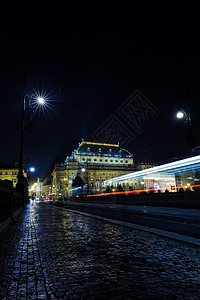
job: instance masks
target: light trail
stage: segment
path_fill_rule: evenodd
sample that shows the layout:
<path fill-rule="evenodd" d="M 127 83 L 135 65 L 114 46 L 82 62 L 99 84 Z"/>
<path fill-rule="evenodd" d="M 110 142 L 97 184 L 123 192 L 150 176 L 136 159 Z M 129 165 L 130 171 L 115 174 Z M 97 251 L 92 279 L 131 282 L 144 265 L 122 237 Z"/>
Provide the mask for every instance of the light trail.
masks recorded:
<path fill-rule="evenodd" d="M 117 177 L 104 181 L 104 184 L 109 184 L 113 183 L 117 181 L 117 182 L 140 177 L 150 174 L 152 174 L 160 172 L 172 171 L 177 168 L 179 168 L 179 171 L 177 172 L 181 172 L 181 168 L 185 168 L 187 171 L 189 168 L 189 166 L 200 164 L 200 155 L 193 157 L 177 161 L 165 164 L 151 168 L 135 172 L 120 176 L 121 177 Z M 194 169 L 194 168 L 195 167 L 191 168 Z"/>
<path fill-rule="evenodd" d="M 142 193 L 146 192 L 146 193 L 150 192 L 154 192 L 160 190 L 160 191 L 163 190 L 167 190 L 164 188 L 165 189 L 161 188 L 157 188 L 159 189 L 143 189 L 128 191 L 115 192 L 105 193 L 96 194 L 88 195 L 84 195 L 84 197 L 88 197 L 101 196 L 107 196 L 112 195 L 127 194 Z M 186 188 L 185 186 L 178 186 L 170 188 L 171 190 L 182 189 L 180 188 L 186 189 Z M 200 187 L 200 184 L 196 184 L 198 185 L 189 185 L 187 188 L 191 188 L 195 188 Z"/>

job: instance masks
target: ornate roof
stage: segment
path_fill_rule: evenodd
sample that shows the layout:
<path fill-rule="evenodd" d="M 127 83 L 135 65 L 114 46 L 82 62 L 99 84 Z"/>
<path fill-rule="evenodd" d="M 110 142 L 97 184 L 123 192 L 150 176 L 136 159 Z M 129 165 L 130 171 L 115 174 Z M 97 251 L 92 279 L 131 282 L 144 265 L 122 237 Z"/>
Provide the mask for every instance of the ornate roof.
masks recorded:
<path fill-rule="evenodd" d="M 132 157 L 131 153 L 125 149 L 119 147 L 119 144 L 113 144 L 99 143 L 82 141 L 79 145 L 78 149 L 76 150 L 76 154 L 85 155 L 94 155 L 113 156 L 125 158 L 129 158 Z"/>

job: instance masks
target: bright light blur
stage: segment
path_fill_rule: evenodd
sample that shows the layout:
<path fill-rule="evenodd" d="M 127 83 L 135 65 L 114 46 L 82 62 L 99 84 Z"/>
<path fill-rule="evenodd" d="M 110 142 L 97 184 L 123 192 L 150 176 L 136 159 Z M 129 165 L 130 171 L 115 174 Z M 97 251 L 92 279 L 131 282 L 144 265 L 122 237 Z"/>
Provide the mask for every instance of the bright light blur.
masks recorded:
<path fill-rule="evenodd" d="M 182 111 L 178 111 L 176 116 L 177 116 L 178 119 L 182 119 L 184 117 L 184 113 Z"/>
<path fill-rule="evenodd" d="M 37 99 L 39 104 L 44 104 L 45 101 L 43 97 L 38 97 L 38 99 Z"/>
<path fill-rule="evenodd" d="M 84 172 L 85 172 L 85 168 L 82 168 L 81 171 Z"/>
<path fill-rule="evenodd" d="M 42 112 L 44 115 L 45 117 L 45 113 L 49 110 L 55 112 L 53 108 L 52 102 L 53 102 L 51 95 L 53 91 L 48 92 L 47 89 L 41 88 L 40 91 L 35 89 L 34 89 L 27 93 L 28 100 L 29 98 L 30 100 L 30 105 L 32 109 L 32 114 L 34 115 L 35 113 Z"/>
<path fill-rule="evenodd" d="M 30 170 L 30 172 L 35 172 L 35 168 L 33 167 L 31 167 Z"/>

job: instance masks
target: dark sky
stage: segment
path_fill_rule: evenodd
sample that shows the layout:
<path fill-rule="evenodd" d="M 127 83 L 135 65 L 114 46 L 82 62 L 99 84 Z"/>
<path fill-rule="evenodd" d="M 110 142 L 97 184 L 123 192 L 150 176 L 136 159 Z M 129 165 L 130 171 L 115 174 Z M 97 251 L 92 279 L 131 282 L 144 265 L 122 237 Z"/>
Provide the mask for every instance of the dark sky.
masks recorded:
<path fill-rule="evenodd" d="M 117 136 L 112 132 L 112 126 L 116 127 L 121 144 L 133 154 L 136 163 L 145 159 L 159 163 L 180 155 L 189 149 L 184 123 L 175 119 L 176 110 L 180 107 L 186 108 L 186 100 L 185 91 L 189 92 L 189 102 L 196 141 L 199 146 L 199 131 L 200 127 L 199 114 L 200 84 L 199 78 L 200 70 L 199 23 L 198 8 L 184 4 L 180 6 L 173 1 L 164 6 L 153 0 L 150 5 L 140 0 L 140 4 L 133 4 L 108 5 L 100 4 L 80 6 L 77 2 L 73 7 L 68 5 L 60 6 L 55 4 L 51 7 L 27 7 L 25 12 L 18 13 L 20 9 L 13 7 L 12 12 L 5 9 L 5 16 L 1 28 L 1 104 L 0 119 L 1 135 L 0 162 L 11 162 L 19 157 L 19 127 L 21 115 L 23 82 L 23 65 L 26 70 L 26 91 L 30 93 L 41 93 L 46 94 L 49 108 L 34 114 L 32 133 L 25 141 L 24 161 L 36 167 L 38 176 L 45 177 L 55 161 L 62 160 L 78 147 L 80 140 L 96 140 L 102 136 L 102 142 L 108 142 L 108 135 L 104 135 L 106 129 L 110 134 L 110 142 L 116 142 Z M 123 116 L 123 108 L 126 104 L 130 110 L 132 98 L 125 102 L 132 93 L 135 100 L 139 93 L 142 102 L 149 110 L 145 117 L 145 111 L 139 110 L 139 126 L 136 119 L 129 120 Z"/>

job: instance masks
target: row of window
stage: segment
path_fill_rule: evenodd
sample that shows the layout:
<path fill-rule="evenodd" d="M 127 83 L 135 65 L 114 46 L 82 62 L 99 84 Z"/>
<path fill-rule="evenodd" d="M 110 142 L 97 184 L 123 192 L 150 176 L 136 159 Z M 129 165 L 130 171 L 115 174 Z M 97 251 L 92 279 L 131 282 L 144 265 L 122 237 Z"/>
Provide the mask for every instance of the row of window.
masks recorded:
<path fill-rule="evenodd" d="M 123 161 L 123 160 L 118 161 L 120 160 L 116 160 L 110 159 L 111 160 L 105 159 L 105 162 L 109 162 L 108 161 L 112 163 L 112 162 L 119 163 L 120 162 L 121 163 L 125 163 L 123 162 L 128 163 L 128 160 Z M 97 161 L 97 159 L 93 159 L 94 163 L 95 162 L 99 161 L 97 162 L 103 162 L 103 160 L 102 159 L 98 159 Z M 89 162 L 93 161 L 92 160 L 90 157 L 87 161 Z M 86 160 L 85 158 L 82 158 L 82 161 L 86 161 Z"/>
<path fill-rule="evenodd" d="M 17 175 L 17 172 L 4 172 L 0 171 L 0 175 Z"/>
<path fill-rule="evenodd" d="M 98 152 L 101 152 L 103 150 L 100 148 L 99 147 Z M 90 150 L 90 146 L 89 148 L 88 146 L 87 151 L 90 152 L 91 148 Z M 110 148 L 109 151 L 110 152 L 114 151 Z M 121 153 L 122 151 L 120 148 L 119 152 Z"/>

